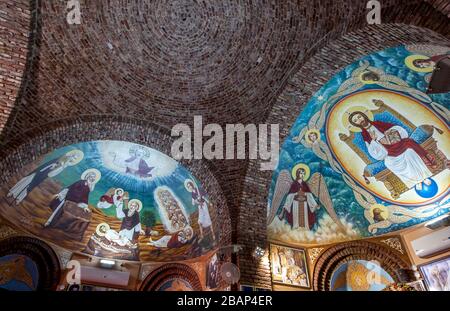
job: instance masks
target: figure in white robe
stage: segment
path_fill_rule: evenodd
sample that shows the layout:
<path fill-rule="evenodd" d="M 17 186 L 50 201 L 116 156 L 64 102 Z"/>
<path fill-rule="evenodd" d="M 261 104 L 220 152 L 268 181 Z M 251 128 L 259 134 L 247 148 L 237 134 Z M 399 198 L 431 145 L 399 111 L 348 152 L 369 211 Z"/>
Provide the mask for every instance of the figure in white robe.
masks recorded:
<path fill-rule="evenodd" d="M 151 236 L 148 244 L 154 247 L 161 248 L 178 248 L 183 246 L 189 242 L 193 237 L 193 232 L 192 228 L 188 226 L 183 229 L 183 230 L 171 235 L 166 235 L 155 241 L 154 242 Z"/>
<path fill-rule="evenodd" d="M 29 175 L 23 178 L 13 187 L 9 190 L 8 197 L 14 198 L 16 205 L 18 205 L 38 186 L 44 181 L 48 178 L 52 178 L 58 175 L 68 167 L 75 165 L 83 159 L 84 155 L 82 151 L 78 150 L 72 150 L 67 153 L 63 156 L 49 161 L 39 167 Z"/>
<path fill-rule="evenodd" d="M 124 173 L 130 174 L 142 178 L 148 178 L 153 177 L 151 173 L 154 167 L 150 167 L 147 163 L 145 159 L 146 153 L 145 155 L 145 150 L 141 149 L 137 149 L 131 157 L 123 157 L 113 152 L 110 154 L 113 158 L 113 162 L 115 165 L 124 169 Z"/>
<path fill-rule="evenodd" d="M 377 121 L 371 121 L 363 112 L 357 111 L 349 115 L 349 121 L 352 125 L 361 128 L 361 133 L 369 154 L 375 159 L 380 161 L 384 161 L 385 166 L 392 172 L 401 179 L 403 183 L 409 187 L 416 185 L 420 188 L 422 182 L 430 183 L 429 179 L 432 175 L 428 167 L 436 167 L 435 159 L 415 141 L 408 137 L 407 131 L 400 126 L 385 122 Z"/>
<path fill-rule="evenodd" d="M 213 240 L 215 240 L 215 236 L 208 208 L 208 201 L 205 192 L 197 187 L 192 180 L 186 180 L 185 185 L 186 189 L 191 192 L 192 200 L 192 204 L 198 208 L 198 221 L 200 232 L 200 239 L 204 239 L 204 229 L 209 228 L 211 232 Z"/>

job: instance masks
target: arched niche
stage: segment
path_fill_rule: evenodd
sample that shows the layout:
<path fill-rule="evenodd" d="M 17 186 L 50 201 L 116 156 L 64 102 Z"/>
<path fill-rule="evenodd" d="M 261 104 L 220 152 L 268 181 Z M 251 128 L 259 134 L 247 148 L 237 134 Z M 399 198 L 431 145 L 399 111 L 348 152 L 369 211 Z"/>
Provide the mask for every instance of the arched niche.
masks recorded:
<path fill-rule="evenodd" d="M 408 281 L 409 275 L 408 271 L 409 267 L 407 262 L 390 249 L 377 244 L 364 241 L 356 241 L 338 244 L 330 248 L 320 255 L 314 268 L 312 281 L 314 290 L 321 291 L 326 291 L 335 290 L 343 286 L 349 288 L 353 285 L 354 290 L 378 290 L 392 283 Z"/>
<path fill-rule="evenodd" d="M 17 236 L 0 241 L 0 269 L 1 273 L 0 288 L 8 290 L 17 291 L 51 290 L 55 290 L 60 279 L 61 271 L 58 257 L 50 246 L 42 241 L 34 238 L 29 237 Z"/>
<path fill-rule="evenodd" d="M 220 227 L 216 208 L 203 186 L 184 166 L 158 150 L 138 144 L 125 141 L 105 140 L 97 140 L 78 143 L 60 148 L 40 157 L 25 167 L 3 187 L 3 202 L 0 208 L 1 215 L 11 223 L 28 233 L 41 237 L 71 251 L 87 253 L 99 257 L 136 261 L 161 261 L 184 260 L 200 256 L 220 245 Z"/>
<path fill-rule="evenodd" d="M 199 278 L 195 271 L 187 265 L 179 264 L 167 264 L 156 269 L 148 275 L 142 284 L 140 290 L 143 291 L 200 291 L 202 288 Z"/>

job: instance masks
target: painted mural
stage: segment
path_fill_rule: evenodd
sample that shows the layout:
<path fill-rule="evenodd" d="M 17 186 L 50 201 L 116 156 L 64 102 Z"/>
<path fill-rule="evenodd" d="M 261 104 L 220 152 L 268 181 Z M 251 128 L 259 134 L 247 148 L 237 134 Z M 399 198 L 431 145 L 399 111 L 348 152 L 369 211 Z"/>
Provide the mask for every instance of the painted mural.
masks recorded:
<path fill-rule="evenodd" d="M 431 291 L 450 291 L 450 257 L 445 259 L 430 263 L 426 265 L 421 266 L 420 269 L 425 280 L 428 288 Z"/>
<path fill-rule="evenodd" d="M 73 251 L 81 251 L 95 256 L 138 261 L 157 261 L 180 260 L 199 256 L 214 248 L 216 241 L 216 233 L 213 228 L 213 210 L 207 194 L 196 179 L 183 167 L 174 160 L 156 150 L 132 143 L 117 141 L 94 141 L 69 146 L 59 149 L 44 157 L 38 164 L 24 170 L 24 175 L 14 181 L 9 189 L 3 189 L 4 200 L 0 207 L 0 214 L 13 223 L 20 225 L 22 229 Z"/>
<path fill-rule="evenodd" d="M 278 166 L 274 173 L 268 201 L 268 233 L 270 240 L 288 243 L 322 244 L 368 237 L 389 233 L 423 222 L 448 212 L 450 203 L 449 190 L 450 173 L 448 160 L 450 153 L 449 119 L 450 93 L 427 95 L 426 90 L 436 61 L 450 53 L 450 49 L 445 47 L 420 45 L 394 47 L 369 55 L 350 65 L 336 75 L 314 95 L 294 124 L 281 150 Z"/>
<path fill-rule="evenodd" d="M 37 289 L 39 276 L 38 269 L 35 262 L 26 256 L 17 254 L 12 254 L 6 256 L 0 257 L 0 288 L 12 291 L 33 291 Z"/>
<path fill-rule="evenodd" d="M 208 263 L 206 275 L 206 287 L 209 289 L 216 289 L 219 285 L 221 279 L 221 275 L 220 270 L 221 265 L 218 257 L 215 253 L 211 258 Z"/>
<path fill-rule="evenodd" d="M 330 289 L 333 291 L 381 291 L 394 282 L 394 279 L 377 263 L 373 261 L 357 260 L 351 261 L 341 265 L 333 272 L 330 283 Z"/>
<path fill-rule="evenodd" d="M 308 274 L 308 270 L 305 250 L 301 249 L 296 249 L 279 245 L 270 244 L 270 252 L 272 275 L 272 279 L 274 283 L 309 288 L 310 286 L 310 282 Z"/>

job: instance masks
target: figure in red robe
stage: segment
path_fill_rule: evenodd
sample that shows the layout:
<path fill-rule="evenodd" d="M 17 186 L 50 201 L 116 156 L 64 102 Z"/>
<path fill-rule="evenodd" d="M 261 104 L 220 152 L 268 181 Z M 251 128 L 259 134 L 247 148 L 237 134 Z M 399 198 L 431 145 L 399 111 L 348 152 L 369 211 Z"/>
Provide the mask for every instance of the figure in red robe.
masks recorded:
<path fill-rule="evenodd" d="M 356 111 L 349 115 L 349 123 L 352 125 L 361 129 L 361 133 L 368 152 L 372 158 L 380 161 L 384 161 L 385 166 L 402 180 L 406 185 L 410 187 L 428 180 L 432 175 L 429 168 L 436 168 L 436 162 L 434 157 L 430 154 L 419 144 L 409 137 L 408 133 L 403 127 L 390 123 L 379 121 L 371 121 L 364 112 Z"/>
<path fill-rule="evenodd" d="M 299 168 L 296 173 L 296 179 L 291 186 L 281 213 L 278 217 L 282 220 L 285 219 L 290 224 L 292 229 L 304 228 L 311 230 L 316 222 L 315 212 L 319 207 L 307 183 L 303 179 L 305 175 L 305 171 L 303 168 Z"/>

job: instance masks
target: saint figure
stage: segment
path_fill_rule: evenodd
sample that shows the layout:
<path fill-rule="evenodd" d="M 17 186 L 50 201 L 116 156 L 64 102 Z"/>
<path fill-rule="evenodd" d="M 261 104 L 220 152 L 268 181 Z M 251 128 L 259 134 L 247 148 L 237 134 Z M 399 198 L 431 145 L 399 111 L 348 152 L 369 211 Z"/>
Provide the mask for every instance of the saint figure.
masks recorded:
<path fill-rule="evenodd" d="M 379 161 L 384 161 L 385 166 L 402 180 L 407 185 L 421 184 L 423 182 L 427 183 L 432 175 L 428 167 L 435 168 L 436 166 L 435 159 L 425 149 L 412 139 L 408 137 L 408 133 L 403 127 L 390 123 L 379 121 L 371 121 L 364 112 L 356 111 L 349 115 L 349 120 L 350 124 L 361 129 L 361 133 L 367 149 L 370 156 Z"/>

